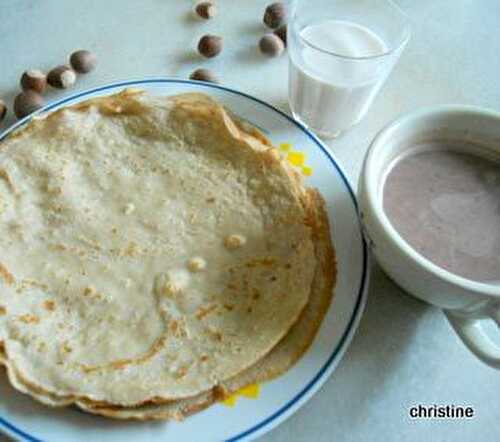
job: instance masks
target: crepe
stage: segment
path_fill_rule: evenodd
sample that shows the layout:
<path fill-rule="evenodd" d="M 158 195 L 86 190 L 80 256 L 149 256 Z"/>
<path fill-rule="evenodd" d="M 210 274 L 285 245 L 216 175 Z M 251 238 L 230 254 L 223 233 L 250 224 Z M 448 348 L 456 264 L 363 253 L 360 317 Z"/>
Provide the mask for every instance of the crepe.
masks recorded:
<path fill-rule="evenodd" d="M 85 407 L 104 406 L 135 407 L 146 404 L 178 400 L 193 401 L 198 395 L 218 396 L 224 385 L 258 364 L 290 330 L 308 302 L 318 264 L 314 225 L 310 214 L 319 206 L 303 187 L 298 174 L 285 164 L 263 136 L 230 117 L 221 106 L 201 94 L 162 98 L 128 92 L 59 111 L 15 134 L 2 144 L 0 196 L 1 200 L 0 226 L 3 253 L 0 260 L 0 340 L 3 344 L 3 362 L 15 387 L 53 406 L 76 402 Z"/>
<path fill-rule="evenodd" d="M 335 255 L 329 239 L 330 233 L 329 223 L 321 196 L 316 190 L 309 189 L 308 193 L 311 200 L 311 216 L 314 235 L 315 253 L 318 262 L 308 303 L 297 322 L 283 340 L 267 355 L 253 366 L 214 389 L 190 398 L 164 403 L 151 403 L 133 407 L 118 407 L 86 400 L 76 401 L 70 397 L 58 397 L 32 388 L 16 378 L 12 381 L 18 384 L 17 388 L 35 397 L 43 403 L 53 406 L 62 406 L 74 403 L 80 408 L 91 413 L 118 419 L 157 420 L 172 419 L 181 420 L 190 415 L 206 408 L 215 402 L 224 399 L 247 385 L 268 381 L 280 375 L 291 367 L 309 347 L 313 340 L 332 299 L 332 290 L 335 284 L 336 276 Z"/>

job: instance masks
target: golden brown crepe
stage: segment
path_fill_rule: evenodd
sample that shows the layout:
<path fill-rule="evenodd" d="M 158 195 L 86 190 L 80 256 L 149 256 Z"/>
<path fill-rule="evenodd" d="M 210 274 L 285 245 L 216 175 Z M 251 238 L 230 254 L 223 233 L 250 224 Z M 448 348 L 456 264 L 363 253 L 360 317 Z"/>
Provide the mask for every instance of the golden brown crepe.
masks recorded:
<path fill-rule="evenodd" d="M 288 368 L 310 344 L 330 301 L 333 286 L 334 260 L 326 215 L 319 193 L 305 189 L 299 176 L 258 131 L 232 119 L 222 107 L 202 94 L 189 94 L 167 98 L 127 92 L 64 109 L 30 125 L 0 144 L 0 239 L 3 252 L 0 258 L 0 343 L 12 385 L 50 405 L 77 404 L 87 410 L 114 417 L 161 418 L 182 417 L 247 384 L 273 377 Z"/>

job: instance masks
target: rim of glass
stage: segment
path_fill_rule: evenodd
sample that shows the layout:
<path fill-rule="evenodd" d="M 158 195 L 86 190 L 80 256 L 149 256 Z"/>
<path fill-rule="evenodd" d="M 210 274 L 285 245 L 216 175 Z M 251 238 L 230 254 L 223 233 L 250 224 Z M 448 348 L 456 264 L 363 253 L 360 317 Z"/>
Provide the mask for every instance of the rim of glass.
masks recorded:
<path fill-rule="evenodd" d="M 385 0 L 401 17 L 404 24 L 403 25 L 404 29 L 401 37 L 396 44 L 384 52 L 373 55 L 363 56 L 348 56 L 324 49 L 312 43 L 303 37 L 300 32 L 297 32 L 300 41 L 311 48 L 320 52 L 336 57 L 348 60 L 357 61 L 369 60 L 381 58 L 388 56 L 396 52 L 407 43 L 411 35 L 411 29 L 409 17 L 403 10 L 402 8 L 390 0 Z M 295 19 L 296 11 L 291 24 L 294 25 L 296 20 Z"/>

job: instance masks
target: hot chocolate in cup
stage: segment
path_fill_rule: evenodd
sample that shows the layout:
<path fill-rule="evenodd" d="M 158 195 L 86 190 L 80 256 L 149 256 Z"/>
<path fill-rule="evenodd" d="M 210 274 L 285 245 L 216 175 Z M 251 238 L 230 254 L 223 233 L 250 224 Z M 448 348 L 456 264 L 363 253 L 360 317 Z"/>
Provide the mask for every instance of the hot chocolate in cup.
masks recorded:
<path fill-rule="evenodd" d="M 372 142 L 364 164 L 359 188 L 361 216 L 366 234 L 377 260 L 388 275 L 409 293 L 443 309 L 452 326 L 470 350 L 483 361 L 496 368 L 500 368 L 500 348 L 482 329 L 482 319 L 492 319 L 500 327 L 500 113 L 469 106 L 448 105 L 421 110 L 400 118 L 383 129 Z"/>

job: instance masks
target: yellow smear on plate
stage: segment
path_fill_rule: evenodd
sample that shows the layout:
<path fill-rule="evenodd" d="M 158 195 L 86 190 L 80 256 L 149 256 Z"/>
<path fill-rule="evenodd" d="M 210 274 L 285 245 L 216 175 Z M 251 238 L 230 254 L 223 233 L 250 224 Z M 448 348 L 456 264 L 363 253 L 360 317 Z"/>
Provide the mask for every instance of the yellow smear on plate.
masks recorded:
<path fill-rule="evenodd" d="M 304 166 L 302 169 L 302 173 L 306 176 L 311 176 L 313 172 L 313 169 L 309 166 Z"/>
<path fill-rule="evenodd" d="M 305 161 L 306 157 L 305 153 L 298 151 L 293 150 L 293 145 L 290 143 L 280 143 L 279 146 L 279 151 L 281 151 L 283 156 L 285 157 L 290 164 L 301 169 L 302 174 L 305 176 L 311 176 L 313 173 L 313 168 L 309 166 L 305 165 Z"/>
<path fill-rule="evenodd" d="M 257 399 L 260 394 L 260 384 L 251 384 L 249 385 L 242 388 L 232 395 L 223 400 L 222 403 L 227 406 L 231 407 L 235 406 L 239 395 L 250 399 Z"/>
<path fill-rule="evenodd" d="M 301 152 L 297 152 L 293 151 L 288 153 L 287 158 L 290 163 L 295 166 L 301 167 L 304 166 L 305 160 L 305 154 Z"/>

